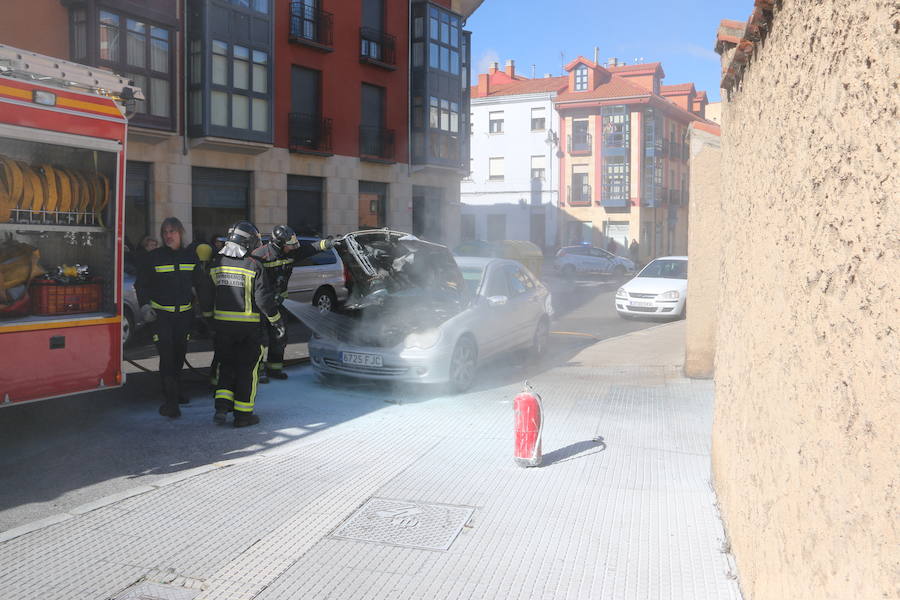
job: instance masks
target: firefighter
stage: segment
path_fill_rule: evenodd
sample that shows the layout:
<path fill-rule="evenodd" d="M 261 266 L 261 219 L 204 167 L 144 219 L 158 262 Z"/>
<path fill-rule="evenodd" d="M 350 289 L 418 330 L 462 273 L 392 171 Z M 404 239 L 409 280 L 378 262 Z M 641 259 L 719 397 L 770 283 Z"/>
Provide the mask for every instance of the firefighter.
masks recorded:
<path fill-rule="evenodd" d="M 253 252 L 253 256 L 259 259 L 265 268 L 270 282 L 273 286 L 280 314 L 284 316 L 281 306 L 288 295 L 288 284 L 296 261 L 302 260 L 324 250 L 330 249 L 333 245 L 332 240 L 318 240 L 314 242 L 300 242 L 293 229 L 284 224 L 274 228 L 271 241 Z M 277 340 L 275 328 L 268 326 L 268 347 L 265 365 L 265 373 L 260 376 L 260 383 L 267 383 L 269 377 L 277 379 L 287 379 L 287 375 L 283 370 L 284 353 L 287 343 L 287 337 Z"/>
<path fill-rule="evenodd" d="M 157 346 L 164 401 L 159 410 L 161 415 L 177 419 L 181 414 L 179 404 L 188 403 L 180 391 L 180 379 L 194 314 L 193 308 L 194 290 L 202 286 L 202 274 L 195 252 L 184 245 L 185 230 L 180 220 L 174 217 L 163 220 L 160 230 L 163 245 L 149 252 L 139 264 L 135 287 L 144 321 L 153 324 L 154 330 L 153 339 Z"/>
<path fill-rule="evenodd" d="M 244 427 L 258 424 L 259 418 L 254 412 L 258 375 L 262 355 L 263 321 L 274 327 L 276 340 L 285 338 L 285 327 L 274 298 L 274 293 L 261 262 L 250 254 L 261 245 L 259 230 L 251 223 L 242 220 L 230 229 L 226 242 L 210 269 L 210 279 L 203 292 L 203 316 L 211 317 L 215 336 L 214 348 L 219 365 L 219 374 L 215 397 L 214 423 L 223 424 L 229 411 L 234 411 L 234 427 Z"/>

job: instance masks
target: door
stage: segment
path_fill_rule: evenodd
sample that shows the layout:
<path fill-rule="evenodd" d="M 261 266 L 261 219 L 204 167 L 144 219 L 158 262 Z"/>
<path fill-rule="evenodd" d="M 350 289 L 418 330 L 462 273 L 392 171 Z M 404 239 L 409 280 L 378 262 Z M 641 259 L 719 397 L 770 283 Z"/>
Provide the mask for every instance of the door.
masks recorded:
<path fill-rule="evenodd" d="M 192 167 L 192 210 L 193 240 L 208 242 L 214 237 L 225 235 L 229 227 L 236 222 L 249 219 L 250 173 L 245 171 Z"/>
<path fill-rule="evenodd" d="M 367 84 L 362 84 L 361 108 L 360 151 L 363 155 L 380 157 L 384 155 L 383 148 L 383 141 L 385 118 L 385 95 L 384 88 Z"/>
<path fill-rule="evenodd" d="M 479 359 L 490 356 L 502 350 L 506 347 L 513 321 L 510 316 L 508 304 L 503 306 L 489 306 L 488 298 L 503 296 L 509 301 L 509 290 L 506 277 L 501 265 L 489 264 L 485 272 L 482 293 L 473 310 L 477 311 L 478 318 L 474 331 L 479 347 Z"/>
<path fill-rule="evenodd" d="M 533 335 L 532 326 L 535 322 L 535 308 L 538 304 L 535 300 L 535 286 L 529 277 L 516 265 L 504 264 L 503 271 L 509 292 L 506 310 L 510 324 L 508 341 L 503 350 L 508 350 L 529 344 Z"/>
<path fill-rule="evenodd" d="M 604 274 L 612 272 L 612 262 L 608 253 L 598 248 L 591 248 L 587 260 L 589 264 L 589 267 L 592 272 Z"/>
<path fill-rule="evenodd" d="M 324 182 L 323 178 L 288 175 L 287 192 L 288 225 L 300 236 L 314 236 L 319 237 L 323 234 L 324 196 Z"/>

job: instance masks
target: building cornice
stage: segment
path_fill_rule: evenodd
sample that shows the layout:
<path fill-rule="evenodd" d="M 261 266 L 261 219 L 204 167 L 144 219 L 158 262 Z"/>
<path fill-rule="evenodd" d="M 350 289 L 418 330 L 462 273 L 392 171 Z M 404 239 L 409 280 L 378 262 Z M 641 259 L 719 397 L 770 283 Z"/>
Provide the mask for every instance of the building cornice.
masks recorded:
<path fill-rule="evenodd" d="M 471 98 L 470 103 L 473 106 L 480 104 L 502 104 L 521 103 L 537 101 L 551 101 L 558 94 L 555 92 L 544 92 L 540 93 L 515 95 L 494 96 L 490 96 L 475 98 Z"/>

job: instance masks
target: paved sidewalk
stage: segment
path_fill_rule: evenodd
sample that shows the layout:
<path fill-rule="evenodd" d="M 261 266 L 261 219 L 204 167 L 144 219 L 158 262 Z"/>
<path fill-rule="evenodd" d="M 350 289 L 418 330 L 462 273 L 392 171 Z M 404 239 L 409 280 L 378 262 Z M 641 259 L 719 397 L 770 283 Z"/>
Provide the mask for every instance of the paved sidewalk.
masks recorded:
<path fill-rule="evenodd" d="M 0 599 L 174 598 L 178 600 L 396 599 L 740 599 L 740 595 L 710 486 L 709 460 L 713 389 L 710 381 L 691 381 L 680 376 L 684 323 L 672 323 L 592 345 L 563 365 L 540 374 L 532 382 L 544 397 L 544 464 L 539 468 L 521 469 L 512 462 L 512 400 L 520 385 L 478 390 L 462 396 L 421 399 L 375 387 L 330 388 L 312 385 L 309 367 L 295 368 L 290 380 L 270 386 L 303 411 L 328 402 L 336 410 L 358 409 L 359 416 L 318 432 L 311 423 L 297 441 L 272 441 L 273 432 L 257 429 L 257 443 L 274 447 L 254 455 L 197 468 L 0 536 Z M 298 385 L 321 392 L 297 394 Z"/>

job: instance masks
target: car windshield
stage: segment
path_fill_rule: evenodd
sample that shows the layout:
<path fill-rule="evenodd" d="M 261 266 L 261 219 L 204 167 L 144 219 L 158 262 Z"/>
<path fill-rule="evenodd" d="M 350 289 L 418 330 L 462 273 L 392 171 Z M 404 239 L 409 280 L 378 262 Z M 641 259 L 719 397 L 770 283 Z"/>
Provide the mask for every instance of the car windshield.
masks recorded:
<path fill-rule="evenodd" d="M 483 276 L 484 271 L 484 267 L 476 266 L 469 266 L 460 268 L 469 298 L 473 297 L 476 293 Z"/>
<path fill-rule="evenodd" d="M 687 279 L 687 260 L 681 260 L 671 259 L 663 260 L 657 259 L 648 264 L 639 274 L 638 277 L 647 278 Z"/>

